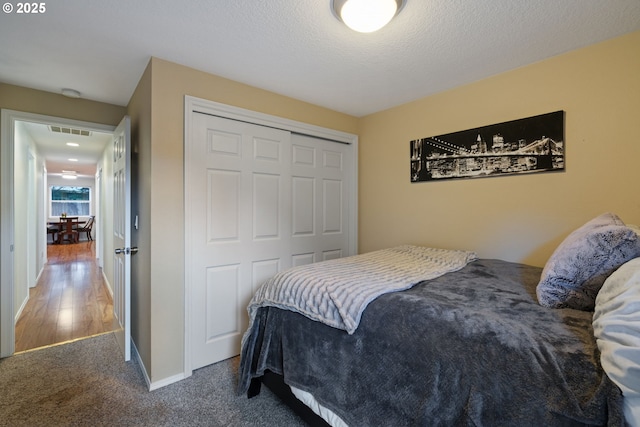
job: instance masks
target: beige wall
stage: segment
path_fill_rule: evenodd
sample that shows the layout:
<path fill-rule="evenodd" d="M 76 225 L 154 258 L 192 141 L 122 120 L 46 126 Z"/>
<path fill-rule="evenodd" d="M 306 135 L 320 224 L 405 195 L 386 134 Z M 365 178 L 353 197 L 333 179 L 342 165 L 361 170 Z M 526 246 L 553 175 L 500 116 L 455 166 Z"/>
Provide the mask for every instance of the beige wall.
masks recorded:
<path fill-rule="evenodd" d="M 360 122 L 359 190 L 359 251 L 364 252 L 402 243 L 420 244 L 439 247 L 476 250 L 482 258 L 499 258 L 542 266 L 560 241 L 571 231 L 593 217 L 605 211 L 615 212 L 627 223 L 640 223 L 640 200 L 637 189 L 640 178 L 640 144 L 638 126 L 640 111 L 640 31 L 629 35 L 592 46 L 362 118 Z M 454 132 L 558 110 L 565 110 L 566 172 L 436 182 L 410 183 L 409 140 Z"/>
<path fill-rule="evenodd" d="M 128 112 L 131 118 L 132 158 L 132 215 L 139 215 L 139 229 L 132 229 L 131 245 L 138 248 L 138 253 L 132 257 L 131 270 L 132 277 L 131 288 L 131 334 L 148 376 L 152 367 L 151 340 L 151 253 L 151 189 L 152 185 L 151 171 L 151 66 L 150 63 L 142 76 L 128 106 Z M 162 240 L 158 243 L 163 244 Z"/>
<path fill-rule="evenodd" d="M 126 112 L 125 107 L 82 99 L 73 99 L 57 94 L 0 83 L 0 108 L 64 118 L 116 126 Z"/>
<path fill-rule="evenodd" d="M 183 373 L 184 309 L 184 235 L 182 225 L 184 218 L 183 193 L 183 136 L 184 96 L 189 95 L 251 110 L 351 133 L 357 131 L 357 119 L 349 116 L 172 63 L 154 58 L 151 62 L 151 138 L 150 149 L 147 153 L 141 148 L 141 156 L 150 156 L 142 162 L 149 162 L 151 172 L 142 179 L 148 180 L 149 202 L 148 210 L 153 214 L 150 219 L 150 234 L 144 238 L 151 241 L 150 263 L 151 267 L 149 279 L 151 328 L 150 335 L 152 362 L 149 375 L 152 383 Z"/>

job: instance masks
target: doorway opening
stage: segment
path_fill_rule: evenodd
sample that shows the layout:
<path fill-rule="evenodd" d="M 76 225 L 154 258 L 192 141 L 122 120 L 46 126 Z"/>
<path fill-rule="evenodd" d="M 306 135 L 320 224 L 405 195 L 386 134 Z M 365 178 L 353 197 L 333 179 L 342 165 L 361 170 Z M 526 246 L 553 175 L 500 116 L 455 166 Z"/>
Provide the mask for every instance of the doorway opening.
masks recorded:
<path fill-rule="evenodd" d="M 105 242 L 102 220 L 113 204 L 101 196 L 110 192 L 103 191 L 102 166 L 107 156 L 106 150 L 113 137 L 113 126 L 78 121 L 2 109 L 2 157 L 0 181 L 2 197 L 2 211 L 0 217 L 0 254 L 2 259 L 0 293 L 0 357 L 7 357 L 15 352 L 80 338 L 83 330 L 90 336 L 110 328 L 111 299 L 109 283 L 102 273 L 103 249 Z M 47 229 L 48 224 L 59 219 L 60 215 L 52 216 L 50 185 L 68 185 L 68 181 L 91 187 L 95 196 L 91 201 L 90 216 L 96 217 L 91 232 L 91 239 L 83 233 L 77 243 L 53 243 Z M 74 181 L 63 179 L 63 174 L 73 176 Z"/>

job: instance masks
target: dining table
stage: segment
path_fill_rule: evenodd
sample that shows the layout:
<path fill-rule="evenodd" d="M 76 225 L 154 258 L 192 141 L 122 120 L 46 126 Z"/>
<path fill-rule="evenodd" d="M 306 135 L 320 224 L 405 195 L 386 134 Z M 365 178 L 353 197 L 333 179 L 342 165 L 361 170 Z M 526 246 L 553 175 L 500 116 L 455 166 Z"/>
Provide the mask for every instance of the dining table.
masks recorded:
<path fill-rule="evenodd" d="M 68 216 L 64 217 L 60 216 L 58 220 L 53 221 L 53 220 L 48 221 L 47 225 L 57 227 L 57 239 L 54 239 L 54 243 L 59 244 L 66 240 L 63 238 L 69 236 L 69 242 L 74 242 L 74 243 L 78 241 L 78 227 L 85 224 L 87 222 L 84 220 L 80 220 L 78 216 Z"/>

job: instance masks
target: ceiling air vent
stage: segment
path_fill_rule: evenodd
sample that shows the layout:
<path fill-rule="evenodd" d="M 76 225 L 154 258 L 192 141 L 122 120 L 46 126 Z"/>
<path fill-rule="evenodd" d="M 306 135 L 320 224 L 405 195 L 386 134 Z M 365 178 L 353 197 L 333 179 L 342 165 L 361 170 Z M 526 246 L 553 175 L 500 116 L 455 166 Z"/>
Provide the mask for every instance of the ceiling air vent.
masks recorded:
<path fill-rule="evenodd" d="M 51 125 L 49 127 L 52 132 L 82 136 L 91 136 L 91 132 L 86 130 Z"/>

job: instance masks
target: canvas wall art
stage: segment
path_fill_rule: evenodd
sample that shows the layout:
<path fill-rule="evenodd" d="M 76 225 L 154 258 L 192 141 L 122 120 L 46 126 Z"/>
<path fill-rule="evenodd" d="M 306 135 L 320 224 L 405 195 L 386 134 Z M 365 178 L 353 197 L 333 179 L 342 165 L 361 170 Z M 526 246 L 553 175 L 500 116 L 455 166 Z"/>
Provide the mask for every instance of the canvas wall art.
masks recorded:
<path fill-rule="evenodd" d="M 564 110 L 453 133 L 428 137 L 410 141 L 411 181 L 416 182 L 496 176 L 564 170 L 565 164 L 564 141 Z"/>

